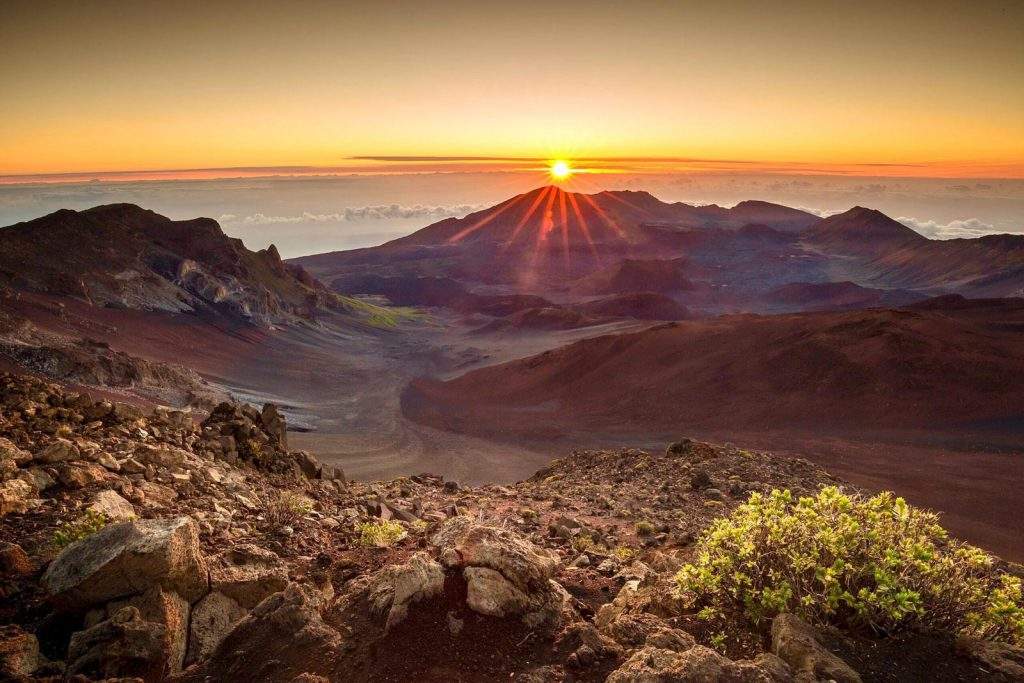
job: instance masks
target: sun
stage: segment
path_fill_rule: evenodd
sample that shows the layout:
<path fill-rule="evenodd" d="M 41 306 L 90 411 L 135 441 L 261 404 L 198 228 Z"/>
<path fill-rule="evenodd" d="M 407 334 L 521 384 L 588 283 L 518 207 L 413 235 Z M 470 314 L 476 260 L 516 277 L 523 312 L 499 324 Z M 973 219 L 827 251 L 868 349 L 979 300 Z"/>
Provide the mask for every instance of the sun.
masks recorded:
<path fill-rule="evenodd" d="M 549 173 L 554 180 L 558 181 L 567 179 L 574 171 L 568 162 L 563 160 L 556 160 L 550 163 Z"/>

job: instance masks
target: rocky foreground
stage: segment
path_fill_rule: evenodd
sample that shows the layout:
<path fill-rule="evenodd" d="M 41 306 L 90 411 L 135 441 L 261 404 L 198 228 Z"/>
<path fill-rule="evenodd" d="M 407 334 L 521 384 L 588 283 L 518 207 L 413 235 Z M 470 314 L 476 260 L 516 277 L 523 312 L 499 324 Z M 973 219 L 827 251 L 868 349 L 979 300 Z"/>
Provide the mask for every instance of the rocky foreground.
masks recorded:
<path fill-rule="evenodd" d="M 714 631 L 681 607 L 671 577 L 692 554 L 694 540 L 711 521 L 726 514 L 753 493 L 785 487 L 798 496 L 838 482 L 809 462 L 684 440 L 657 454 L 636 451 L 574 453 L 514 485 L 470 488 L 427 474 L 385 482 L 347 482 L 342 472 L 301 451 L 289 451 L 284 420 L 274 406 L 254 407 L 223 403 L 203 417 L 167 408 L 145 412 L 23 376 L 0 375 L 0 625 L 0 678 L 16 680 L 273 681 L 643 681 L 986 680 L 1024 676 L 1020 652 L 980 643 L 954 643 L 923 636 L 874 642 L 810 626 L 786 613 L 766 627 Z"/>

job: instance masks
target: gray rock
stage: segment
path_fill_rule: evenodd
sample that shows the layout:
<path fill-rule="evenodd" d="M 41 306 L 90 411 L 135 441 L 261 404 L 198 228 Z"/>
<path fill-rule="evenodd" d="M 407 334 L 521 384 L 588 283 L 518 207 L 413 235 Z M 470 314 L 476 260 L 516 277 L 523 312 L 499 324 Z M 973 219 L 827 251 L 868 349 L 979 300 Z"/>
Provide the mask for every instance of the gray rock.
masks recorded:
<path fill-rule="evenodd" d="M 83 609 L 116 599 L 138 594 L 156 585 L 177 593 L 191 604 L 208 591 L 208 573 L 206 563 L 200 552 L 196 525 L 189 517 L 166 520 L 143 520 L 111 525 L 69 546 L 50 564 L 41 581 L 56 605 L 68 609 Z"/>

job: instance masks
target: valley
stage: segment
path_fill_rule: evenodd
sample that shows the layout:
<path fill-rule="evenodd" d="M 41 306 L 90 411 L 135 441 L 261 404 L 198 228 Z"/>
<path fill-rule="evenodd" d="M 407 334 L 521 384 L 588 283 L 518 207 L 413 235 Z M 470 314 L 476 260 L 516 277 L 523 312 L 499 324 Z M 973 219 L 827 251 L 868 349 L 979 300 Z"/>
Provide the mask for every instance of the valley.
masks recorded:
<path fill-rule="evenodd" d="M 5 367 L 31 371 L 130 400 L 209 408 L 222 398 L 279 405 L 290 422 L 292 442 L 364 481 L 430 471 L 467 484 L 517 481 L 573 448 L 651 447 L 686 435 L 806 457 L 868 489 L 895 488 L 913 502 L 942 511 L 951 530 L 1013 559 L 1024 557 L 1008 505 L 1024 475 L 1020 452 L 1020 387 L 1024 385 L 1024 308 L 1018 299 L 969 299 L 953 292 L 1013 294 L 1019 287 L 1019 237 L 936 244 L 877 212 L 858 208 L 826 220 L 765 202 L 745 202 L 731 209 L 662 203 L 644 192 L 578 195 L 549 186 L 461 219 L 448 219 L 381 247 L 281 261 L 273 251 L 251 252 L 200 221 L 203 242 L 195 243 L 189 229 L 155 239 L 166 219 L 127 205 L 59 214 L 36 221 L 40 229 L 98 230 L 95 242 L 37 269 L 30 241 L 17 242 L 2 265 Z M 922 274 L 923 264 L 944 250 L 985 255 L 942 280 L 938 266 Z M 102 261 L 111 244 L 134 240 L 121 262 Z M 34 241 L 32 223 L 0 236 Z"/>

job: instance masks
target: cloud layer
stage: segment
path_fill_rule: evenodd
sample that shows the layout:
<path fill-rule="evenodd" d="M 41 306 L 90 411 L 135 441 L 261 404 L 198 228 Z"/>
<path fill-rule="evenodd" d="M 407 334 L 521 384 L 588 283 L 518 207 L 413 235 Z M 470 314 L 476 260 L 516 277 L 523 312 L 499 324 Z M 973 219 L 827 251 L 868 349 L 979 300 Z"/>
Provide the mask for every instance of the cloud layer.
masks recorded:
<path fill-rule="evenodd" d="M 911 217 L 899 217 L 895 219 L 929 238 L 937 239 L 973 238 L 999 232 L 993 225 L 976 218 L 970 218 L 955 220 L 943 224 L 933 220 L 922 220 Z"/>
<path fill-rule="evenodd" d="M 447 206 L 416 205 L 408 206 L 392 204 L 358 207 L 347 207 L 337 212 L 325 213 L 304 212 L 298 215 L 270 215 L 258 213 L 242 217 L 234 214 L 222 214 L 218 221 L 224 223 L 248 225 L 293 224 L 311 224 L 389 220 L 423 219 L 433 221 L 451 217 L 460 217 L 487 207 L 483 205 L 462 204 Z"/>

